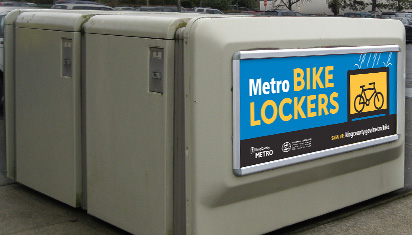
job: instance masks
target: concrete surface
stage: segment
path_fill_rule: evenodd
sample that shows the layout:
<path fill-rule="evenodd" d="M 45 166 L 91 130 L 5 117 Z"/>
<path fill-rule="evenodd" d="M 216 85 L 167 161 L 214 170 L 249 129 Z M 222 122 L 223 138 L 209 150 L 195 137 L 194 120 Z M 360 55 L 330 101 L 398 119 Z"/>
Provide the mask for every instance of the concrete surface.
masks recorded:
<path fill-rule="evenodd" d="M 0 234 L 80 234 L 128 234 L 123 231 L 93 217 L 86 214 L 86 212 L 80 209 L 75 209 L 26 187 L 6 179 L 0 174 Z"/>
<path fill-rule="evenodd" d="M 361 211 L 350 216 L 336 220 L 296 234 L 305 235 L 323 235 L 332 234 L 336 235 L 343 234 L 347 235 L 370 234 L 392 234 L 396 235 L 405 234 L 412 234 L 412 194 L 387 203 Z"/>

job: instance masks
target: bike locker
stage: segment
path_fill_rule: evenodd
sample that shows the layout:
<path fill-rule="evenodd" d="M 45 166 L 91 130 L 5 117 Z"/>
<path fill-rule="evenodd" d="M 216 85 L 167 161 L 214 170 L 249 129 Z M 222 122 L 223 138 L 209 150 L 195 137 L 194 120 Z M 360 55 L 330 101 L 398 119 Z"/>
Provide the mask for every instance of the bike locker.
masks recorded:
<path fill-rule="evenodd" d="M 228 18 L 191 20 L 184 30 L 185 131 L 187 231 L 192 234 L 216 234 L 220 233 L 241 234 L 257 234 L 267 232 L 348 206 L 403 187 L 404 169 L 404 85 L 405 46 L 403 25 L 398 22 L 337 18 Z M 361 93 L 360 86 L 376 82 L 376 90 L 384 94 L 385 102 L 380 109 L 371 106 L 357 113 L 352 105 L 357 94 Z"/>
<path fill-rule="evenodd" d="M 175 82 L 175 33 L 177 29 L 184 26 L 191 19 L 191 14 L 154 14 L 144 16 L 134 15 L 112 16 L 95 16 L 85 24 L 86 68 L 85 87 L 86 136 L 88 213 L 134 234 L 171 234 L 174 229 L 174 200 L 178 200 L 174 195 L 174 187 L 177 187 L 174 177 L 174 130 L 175 100 L 174 96 Z"/>

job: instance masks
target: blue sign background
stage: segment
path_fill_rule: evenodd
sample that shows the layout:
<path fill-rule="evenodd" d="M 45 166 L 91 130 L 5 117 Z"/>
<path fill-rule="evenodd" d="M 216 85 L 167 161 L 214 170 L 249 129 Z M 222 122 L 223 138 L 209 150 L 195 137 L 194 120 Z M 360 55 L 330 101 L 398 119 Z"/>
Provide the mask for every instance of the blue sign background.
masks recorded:
<path fill-rule="evenodd" d="M 397 92 L 397 52 L 385 52 L 383 53 L 349 54 L 339 55 L 313 56 L 260 59 L 240 60 L 240 140 L 248 139 L 306 129 L 348 122 L 347 107 L 347 72 L 350 70 L 385 67 L 389 67 L 389 101 L 389 114 L 396 114 L 397 108 L 397 102 L 396 98 Z M 304 103 L 301 107 L 307 117 L 307 97 L 311 95 L 316 95 L 317 97 L 312 103 L 316 105 L 311 111 L 318 113 L 318 94 L 325 94 L 329 101 L 327 107 L 328 111 L 336 108 L 330 102 L 330 95 L 335 92 L 339 94 L 334 100 L 339 104 L 339 111 L 335 114 L 330 113 L 326 116 L 324 113 L 320 116 L 302 118 L 299 114 L 295 120 L 294 111 L 294 97 L 300 98 L 306 96 Z M 279 112 L 279 103 L 286 98 L 291 98 L 292 104 L 284 104 L 284 115 L 292 114 L 292 119 L 288 121 L 283 121 L 278 114 L 276 119 L 272 124 L 267 124 L 262 121 L 260 125 L 255 126 L 251 126 L 250 119 L 251 112 L 249 103 L 254 102 L 254 107 L 255 120 L 261 120 L 260 116 L 261 108 L 264 102 L 268 100 L 273 100 L 277 105 Z M 249 96 L 249 80 L 252 79 L 256 80 L 261 78 L 262 86 L 264 82 L 270 82 L 273 77 L 275 81 L 288 80 L 290 85 L 289 92 L 274 93 Z M 328 73 L 334 76 L 329 82 L 334 84 L 334 87 L 312 89 L 313 81 L 312 77 L 313 73 L 312 69 L 323 67 L 322 75 L 320 77 L 324 86 L 325 84 L 325 68 L 328 66 L 333 66 L 333 70 Z M 294 69 L 301 68 L 305 73 L 304 79 L 306 83 L 306 69 L 311 67 L 311 89 L 307 90 L 306 86 L 300 91 L 294 91 Z M 266 115 L 269 119 L 273 114 L 273 109 L 269 105 L 266 111 Z"/>

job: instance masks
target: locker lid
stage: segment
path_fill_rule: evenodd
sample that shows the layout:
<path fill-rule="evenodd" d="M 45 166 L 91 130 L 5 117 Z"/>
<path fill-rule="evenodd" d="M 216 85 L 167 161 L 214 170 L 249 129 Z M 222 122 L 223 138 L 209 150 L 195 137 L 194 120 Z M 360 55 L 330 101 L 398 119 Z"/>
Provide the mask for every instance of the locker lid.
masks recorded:
<path fill-rule="evenodd" d="M 227 17 L 216 19 L 203 17 L 197 20 L 193 20 L 188 23 L 185 30 L 185 38 L 190 38 L 204 42 L 217 41 L 222 45 L 227 44 L 243 44 L 244 50 L 257 49 L 306 48 L 326 47 L 349 46 L 366 46 L 392 44 L 403 45 L 405 36 L 403 24 L 393 20 L 378 19 L 333 17 L 326 18 L 322 17 Z M 209 50 L 206 46 L 204 50 Z"/>
<path fill-rule="evenodd" d="M 126 14 L 133 13 L 135 12 L 119 11 L 112 11 L 92 10 L 76 10 L 56 9 L 41 9 L 29 7 L 25 8 L 19 8 L 14 10 L 7 14 L 6 18 L 5 19 L 5 24 L 7 25 L 11 25 L 15 24 L 17 17 L 21 14 L 25 12 L 29 12 L 33 13 L 35 12 L 39 13 L 44 12 L 50 12 L 62 14 L 69 14 L 78 13 L 84 15 L 90 15 L 111 14 Z"/>
<path fill-rule="evenodd" d="M 164 39 L 174 39 L 175 32 L 180 26 L 184 26 L 189 20 L 198 15 L 196 14 L 132 14 L 130 15 L 100 15 L 92 17 L 85 25 L 85 32 L 91 34 L 117 35 L 120 36 L 130 36 Z"/>
<path fill-rule="evenodd" d="M 80 32 L 84 23 L 91 17 L 96 14 L 95 11 L 90 12 L 78 13 L 79 12 L 73 13 L 70 12 L 64 13 L 56 11 L 49 11 L 45 12 L 43 11 L 41 12 L 24 12 L 20 14 L 17 18 L 16 23 L 17 28 L 43 29 L 50 30 L 54 30 L 72 32 Z"/>

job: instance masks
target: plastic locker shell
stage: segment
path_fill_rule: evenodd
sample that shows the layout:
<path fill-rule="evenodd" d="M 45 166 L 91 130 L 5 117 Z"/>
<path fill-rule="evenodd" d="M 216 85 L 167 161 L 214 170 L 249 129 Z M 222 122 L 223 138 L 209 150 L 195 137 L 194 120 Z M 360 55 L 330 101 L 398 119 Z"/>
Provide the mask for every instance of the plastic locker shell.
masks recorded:
<path fill-rule="evenodd" d="M 15 79 L 15 33 L 16 21 L 20 14 L 27 12 L 58 12 L 62 14 L 69 13 L 79 13 L 84 14 L 84 12 L 61 10 L 39 9 L 17 9 L 7 14 L 5 21 L 5 58 L 5 81 L 4 79 L 5 87 L 5 118 L 6 150 L 7 177 L 15 179 L 16 175 L 15 168 L 15 89 L 14 85 Z M 87 14 L 92 15 L 93 11 L 87 11 Z M 96 14 L 102 12 L 94 12 Z"/>
<path fill-rule="evenodd" d="M 83 195 L 82 180 L 81 117 L 81 29 L 88 16 L 83 14 L 63 14 L 55 12 L 24 12 L 16 19 L 15 60 L 15 81 L 16 169 L 16 180 L 21 183 L 74 207 L 81 205 Z"/>
<path fill-rule="evenodd" d="M 174 90 L 174 59 L 175 31 L 186 24 L 190 18 L 187 14 L 157 15 L 142 16 L 134 15 L 111 16 L 107 15 L 95 16 L 85 24 L 86 52 L 86 134 L 88 213 L 132 233 L 139 234 L 170 234 L 173 230 L 173 140 Z M 154 57 L 163 59 L 163 92 L 151 92 L 149 81 L 153 78 L 149 73 L 150 63 Z"/>
<path fill-rule="evenodd" d="M 269 18 L 221 18 L 215 19 L 201 18 L 190 21 L 184 30 L 185 46 L 184 51 L 186 154 L 187 230 L 188 234 L 262 234 L 298 222 L 342 208 L 403 187 L 404 155 L 404 93 L 405 39 L 404 27 L 400 22 L 335 18 L 279 17 Z M 400 63 L 402 70 L 398 74 L 398 115 L 400 116 L 398 126 L 399 139 L 393 142 L 343 153 L 315 160 L 239 177 L 233 173 L 232 142 L 233 133 L 232 72 L 232 58 L 238 51 L 263 50 L 371 46 L 396 45 L 400 47 Z"/>

